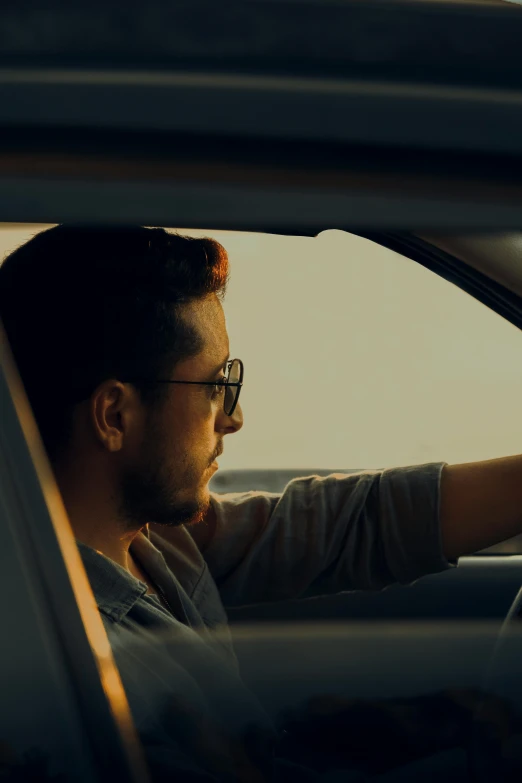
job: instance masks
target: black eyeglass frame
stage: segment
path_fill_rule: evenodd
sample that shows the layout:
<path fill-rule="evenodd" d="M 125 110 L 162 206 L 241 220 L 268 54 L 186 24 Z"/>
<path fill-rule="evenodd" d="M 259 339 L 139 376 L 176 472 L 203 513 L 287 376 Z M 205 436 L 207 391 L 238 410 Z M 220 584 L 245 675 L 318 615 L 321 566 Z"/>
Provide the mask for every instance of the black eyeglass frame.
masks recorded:
<path fill-rule="evenodd" d="M 154 383 L 163 383 L 187 385 L 216 386 L 221 385 L 227 388 L 234 387 L 237 389 L 234 400 L 229 412 L 225 409 L 226 394 L 226 390 L 223 401 L 223 410 L 228 417 L 232 416 L 237 406 L 242 386 L 243 386 L 244 368 L 243 361 L 237 358 L 228 361 L 228 371 L 227 380 L 219 381 L 209 381 L 205 382 L 201 381 L 170 380 L 171 379 L 154 379 Z M 237 361 L 239 365 L 239 382 L 229 382 L 230 371 L 232 366 Z"/>

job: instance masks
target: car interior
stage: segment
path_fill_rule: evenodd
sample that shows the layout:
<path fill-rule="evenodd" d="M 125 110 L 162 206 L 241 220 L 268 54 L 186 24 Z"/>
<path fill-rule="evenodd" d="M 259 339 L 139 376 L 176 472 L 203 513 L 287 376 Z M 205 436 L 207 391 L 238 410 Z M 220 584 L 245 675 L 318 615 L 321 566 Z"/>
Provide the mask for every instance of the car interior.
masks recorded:
<path fill-rule="evenodd" d="M 228 612 L 242 676 L 276 722 L 312 699 L 327 694 L 364 701 L 422 697 L 456 686 L 473 691 L 482 688 L 486 677 L 496 677 L 495 693 L 506 693 L 506 675 L 518 671 L 518 620 L 521 595 L 522 543 L 516 538 L 459 560 L 459 568 L 421 579 L 412 585 L 391 587 L 379 592 L 346 592 L 339 595 L 229 608 Z M 31 553 L 35 558 L 26 586 L 28 593 L 19 592 L 13 610 L 19 617 L 37 596 L 34 633 L 25 656 L 20 655 L 17 633 L 11 635 L 14 647 L 4 646 L 4 659 L 11 668 L 15 663 L 24 682 L 29 667 L 43 699 L 55 703 L 58 682 L 70 734 L 70 693 L 55 668 L 61 643 L 75 662 L 75 677 L 80 679 L 90 710 L 103 710 L 104 695 L 117 693 L 118 679 L 68 523 L 4 337 L 2 362 L 3 376 L 4 445 L 11 443 L 3 472 L 4 552 L 23 546 L 23 557 L 6 559 L 7 579 L 20 580 L 16 573 Z M 522 267 L 522 243 L 517 233 L 491 235 L 419 237 L 414 234 L 385 235 L 383 249 L 402 243 L 407 259 L 441 276 L 443 287 L 457 286 L 498 315 L 518 327 L 519 309 L 517 285 Z M 274 452 L 275 460 L 264 467 L 221 469 L 212 479 L 211 490 L 218 493 L 261 491 L 281 493 L 288 482 L 299 476 L 357 472 L 366 466 L 272 467 L 285 458 L 279 446 Z M 11 714 L 10 734 L 30 728 L 26 717 L 31 709 L 34 725 L 46 722 L 45 745 L 62 747 L 64 727 L 48 721 L 48 707 L 41 716 L 14 696 L 21 686 L 15 677 L 10 682 L 18 716 Z M 452 752 L 440 762 L 446 772 L 460 776 L 491 763 L 491 752 L 484 763 L 475 761 L 484 747 L 479 743 L 475 754 Z M 143 766 L 138 741 L 121 693 L 118 699 L 120 730 L 133 749 L 132 775 Z M 8 248 L 43 227 L 34 225 L 4 225 Z M 114 744 L 112 765 L 129 764 L 125 746 Z M 32 665 L 34 645 L 43 643 L 49 655 L 36 668 Z M 302 761 L 303 743 L 292 750 Z M 243 287 L 238 297 L 251 307 Z M 75 634 L 63 634 L 64 619 Z M 45 550 L 45 570 L 38 562 Z M 515 693 L 510 675 L 509 698 Z M 261 241 L 262 237 L 251 235 L 250 242 Z M 281 324 L 276 322 L 275 333 L 280 335 Z M 414 760 L 408 774 L 416 774 Z M 369 244 L 369 238 L 351 237 Z M 99 682 L 98 692 L 92 688 L 94 680 Z M 51 581 L 48 567 L 54 562 Z M 301 652 L 306 640 L 307 655 Z"/>
<path fill-rule="evenodd" d="M 4 254 L 43 227 L 54 224 L 163 226 L 192 234 L 227 235 L 241 287 L 230 288 L 231 334 L 240 351 L 253 353 L 245 378 L 272 402 L 283 387 L 307 387 L 310 411 L 323 404 L 325 422 L 341 406 L 353 429 L 327 426 L 320 432 L 273 441 L 269 414 L 298 424 L 305 402 L 252 408 L 252 437 L 239 436 L 210 485 L 213 492 L 280 491 L 296 476 L 351 472 L 430 460 L 479 459 L 519 452 L 517 332 L 522 328 L 522 120 L 521 7 L 501 0 L 242 0 L 136 3 L 116 9 L 97 0 L 74 9 L 52 0 L 43 9 L 9 1 L 0 7 L 0 240 Z M 289 757 L 313 764 L 309 735 L 301 729 L 300 710 L 318 698 L 315 729 L 326 730 L 357 759 L 363 752 L 373 760 L 372 775 L 380 779 L 379 756 L 393 753 L 397 728 L 417 724 L 433 740 L 435 717 L 446 716 L 443 693 L 467 715 L 461 743 L 448 748 L 444 733 L 454 713 L 442 720 L 440 746 L 422 766 L 419 747 L 407 746 L 386 781 L 520 781 L 522 689 L 522 541 L 517 538 L 460 559 L 457 569 L 384 590 L 231 608 L 228 613 L 242 678 L 276 722 L 290 715 L 295 730 L 287 739 Z M 0 332 L 0 559 L 7 597 L 1 650 L 0 780 L 149 781 L 150 777 L 141 739 L 61 498 L 3 328 Z M 372 338 L 381 351 L 365 377 L 358 372 L 335 389 L 338 352 L 350 349 L 360 360 Z M 263 289 L 287 303 L 301 262 L 314 295 L 322 297 L 323 315 L 317 315 L 313 299 L 291 298 L 292 313 L 265 304 Z M 365 326 L 343 343 L 343 319 L 335 320 L 350 283 L 352 309 Z M 386 717 L 382 734 L 361 735 L 362 705 L 377 704 Z M 356 705 L 340 724 L 324 723 L 321 704 L 331 710 L 339 697 Z M 320 322 L 331 334 L 309 358 L 306 351 Z M 387 411 L 403 398 L 403 413 L 386 416 L 396 436 L 382 434 Z M 435 361 L 436 355 L 454 361 L 449 383 Z M 400 333 L 385 319 L 402 309 L 407 315 Z M 311 369 L 324 375 L 324 393 L 315 396 Z M 424 315 L 432 314 L 432 338 L 423 344 Z M 445 431 L 440 423 L 454 404 L 455 424 Z M 354 779 L 337 775 L 333 751 L 330 781 Z M 401 427 L 411 418 L 413 435 L 401 437 Z M 281 359 L 295 353 L 295 366 Z M 409 353 L 417 335 L 419 353 Z"/>

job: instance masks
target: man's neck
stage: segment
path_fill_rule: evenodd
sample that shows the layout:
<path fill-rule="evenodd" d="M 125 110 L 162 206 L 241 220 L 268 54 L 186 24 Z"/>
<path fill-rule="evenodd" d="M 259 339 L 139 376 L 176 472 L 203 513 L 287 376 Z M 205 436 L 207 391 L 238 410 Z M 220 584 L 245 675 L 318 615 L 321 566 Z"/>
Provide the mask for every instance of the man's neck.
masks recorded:
<path fill-rule="evenodd" d="M 73 524 L 73 529 L 77 540 L 88 546 L 112 560 L 126 570 L 132 572 L 129 564 L 130 558 L 129 548 L 136 534 L 129 540 L 112 540 L 105 536 L 90 535 L 91 531 L 87 534 L 77 530 Z"/>
<path fill-rule="evenodd" d="M 58 484 L 70 521 L 76 539 L 84 544 L 101 553 L 129 571 L 129 548 L 141 527 L 129 528 L 121 516 L 114 490 L 114 484 L 110 479 L 110 472 L 106 465 L 76 454 L 75 458 L 54 466 Z"/>
<path fill-rule="evenodd" d="M 106 556 L 127 570 L 129 570 L 129 549 L 134 539 L 141 529 L 124 530 L 124 525 L 118 518 L 117 514 L 108 509 L 107 505 L 90 500 L 89 502 L 64 495 L 64 502 L 75 537 L 79 541 Z"/>

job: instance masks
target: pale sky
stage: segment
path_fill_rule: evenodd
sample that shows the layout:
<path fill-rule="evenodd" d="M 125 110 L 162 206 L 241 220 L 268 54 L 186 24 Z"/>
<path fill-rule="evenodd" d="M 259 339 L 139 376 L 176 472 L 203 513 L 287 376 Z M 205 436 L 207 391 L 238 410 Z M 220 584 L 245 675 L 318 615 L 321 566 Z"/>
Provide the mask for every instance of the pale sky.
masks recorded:
<path fill-rule="evenodd" d="M 225 303 L 232 353 L 245 361 L 245 384 L 241 398 L 246 424 L 240 433 L 226 438 L 220 468 L 376 468 L 439 460 L 461 462 L 522 452 L 522 364 L 520 331 L 458 289 L 417 264 L 371 242 L 340 231 L 324 232 L 316 239 L 214 231 L 196 232 L 215 237 L 228 249 L 231 263 L 231 281 Z M 9 227 L 0 228 L 0 257 L 34 234 L 38 227 Z"/>

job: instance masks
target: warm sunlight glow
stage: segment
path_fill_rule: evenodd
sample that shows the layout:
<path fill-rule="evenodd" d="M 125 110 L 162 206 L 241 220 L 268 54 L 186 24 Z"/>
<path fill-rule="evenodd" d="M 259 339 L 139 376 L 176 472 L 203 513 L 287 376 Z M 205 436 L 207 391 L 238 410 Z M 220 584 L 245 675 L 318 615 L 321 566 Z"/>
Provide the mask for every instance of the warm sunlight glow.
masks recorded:
<path fill-rule="evenodd" d="M 237 436 L 227 438 L 225 451 L 219 462 L 221 468 L 374 468 L 439 460 L 454 462 L 477 460 L 521 452 L 522 418 L 519 414 L 522 391 L 522 337 L 519 330 L 454 286 L 411 261 L 362 238 L 339 231 L 324 232 L 316 238 L 180 229 L 182 233 L 213 236 L 227 248 L 231 263 L 231 277 L 225 304 L 232 353 L 245 361 L 245 383 L 241 399 L 246 425 Z M 3 257 L 41 227 L 9 226 L 0 231 L 0 253 Z"/>

